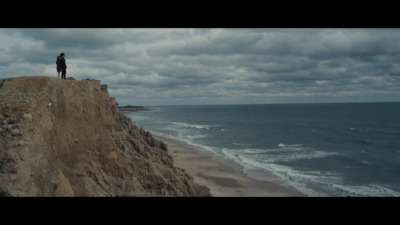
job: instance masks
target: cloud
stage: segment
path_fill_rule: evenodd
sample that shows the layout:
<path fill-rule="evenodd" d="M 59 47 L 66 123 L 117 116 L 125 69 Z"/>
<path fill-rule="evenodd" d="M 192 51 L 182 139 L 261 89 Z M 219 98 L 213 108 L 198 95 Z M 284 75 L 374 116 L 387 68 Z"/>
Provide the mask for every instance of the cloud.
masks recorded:
<path fill-rule="evenodd" d="M 77 48 L 85 50 L 100 49 L 107 48 L 125 41 L 124 37 L 125 37 L 126 30 L 116 29 L 85 29 L 22 29 L 18 30 L 20 34 L 26 37 L 31 38 L 36 41 L 42 42 L 44 47 L 49 48 Z"/>
<path fill-rule="evenodd" d="M 171 104 L 227 104 L 250 103 L 305 102 L 363 101 L 383 101 L 399 99 L 400 71 L 400 29 L 98 29 L 81 29 L 0 29 L 0 79 L 5 77 L 39 75 L 56 76 L 55 63 L 56 56 L 61 52 L 66 52 L 68 69 L 67 76 L 72 76 L 78 79 L 93 78 L 109 85 L 110 94 L 115 96 L 121 104 L 132 104 L 136 103 L 144 105 Z"/>

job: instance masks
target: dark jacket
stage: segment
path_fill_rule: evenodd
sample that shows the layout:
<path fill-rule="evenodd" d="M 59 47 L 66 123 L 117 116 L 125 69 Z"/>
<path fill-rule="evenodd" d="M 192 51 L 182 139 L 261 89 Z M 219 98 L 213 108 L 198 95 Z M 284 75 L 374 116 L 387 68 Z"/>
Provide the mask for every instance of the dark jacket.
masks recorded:
<path fill-rule="evenodd" d="M 67 68 L 66 62 L 65 58 L 61 57 L 60 60 L 60 64 L 61 68 Z"/>
<path fill-rule="evenodd" d="M 58 56 L 57 59 L 56 63 L 57 67 L 56 66 L 57 70 L 57 71 L 61 71 L 61 67 L 60 62 L 61 56 Z"/>

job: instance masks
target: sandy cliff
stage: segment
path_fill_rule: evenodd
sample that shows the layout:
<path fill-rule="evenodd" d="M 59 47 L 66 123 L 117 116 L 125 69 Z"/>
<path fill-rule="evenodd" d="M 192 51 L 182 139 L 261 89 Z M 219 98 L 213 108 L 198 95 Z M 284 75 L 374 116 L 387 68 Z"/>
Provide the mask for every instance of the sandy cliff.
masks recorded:
<path fill-rule="evenodd" d="M 109 97 L 106 86 L 100 86 L 100 81 L 88 81 L 62 80 L 58 78 L 40 77 L 20 77 L 0 80 L 0 196 L 209 196 L 209 189 L 193 182 L 193 178 L 181 169 L 174 166 L 172 158 L 168 153 L 167 146 L 162 142 L 155 139 L 150 133 L 140 129 L 132 123 L 131 119 L 127 117 L 119 110 L 115 99 Z"/>

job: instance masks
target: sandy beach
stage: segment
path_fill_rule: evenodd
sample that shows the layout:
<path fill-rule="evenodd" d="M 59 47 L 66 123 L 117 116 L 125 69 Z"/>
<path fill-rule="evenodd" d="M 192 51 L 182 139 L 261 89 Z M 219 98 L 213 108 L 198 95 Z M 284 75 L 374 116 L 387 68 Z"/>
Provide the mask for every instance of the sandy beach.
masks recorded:
<path fill-rule="evenodd" d="M 183 169 L 193 177 L 195 182 L 208 187 L 214 197 L 305 197 L 305 195 L 297 191 L 286 188 L 274 183 L 256 180 L 249 177 L 245 174 L 228 166 L 221 162 L 214 160 L 208 155 L 198 153 L 195 149 L 187 147 L 180 143 L 163 137 L 157 136 L 156 138 L 167 144 L 169 153 L 174 158 L 174 165 Z"/>

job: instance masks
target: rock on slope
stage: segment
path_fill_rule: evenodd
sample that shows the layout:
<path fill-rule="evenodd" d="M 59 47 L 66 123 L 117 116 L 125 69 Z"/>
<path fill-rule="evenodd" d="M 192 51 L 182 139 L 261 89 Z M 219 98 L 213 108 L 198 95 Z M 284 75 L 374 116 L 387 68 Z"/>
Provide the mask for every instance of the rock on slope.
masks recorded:
<path fill-rule="evenodd" d="M 119 110 L 115 99 L 109 97 L 106 86 L 100 86 L 100 81 L 85 81 L 65 80 L 41 76 L 0 79 L 0 196 L 210 196 L 210 190 L 193 182 L 193 178 L 187 174 L 181 169 L 173 166 L 173 159 L 168 153 L 167 146 L 154 138 L 150 133 L 138 128 L 132 121 Z"/>

